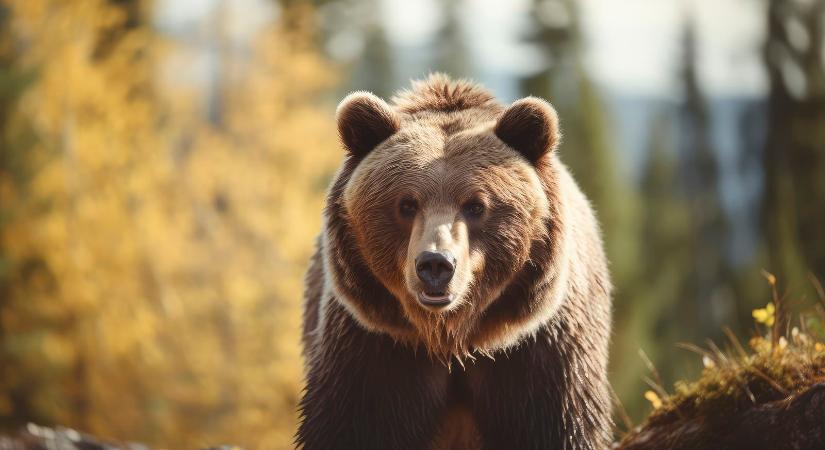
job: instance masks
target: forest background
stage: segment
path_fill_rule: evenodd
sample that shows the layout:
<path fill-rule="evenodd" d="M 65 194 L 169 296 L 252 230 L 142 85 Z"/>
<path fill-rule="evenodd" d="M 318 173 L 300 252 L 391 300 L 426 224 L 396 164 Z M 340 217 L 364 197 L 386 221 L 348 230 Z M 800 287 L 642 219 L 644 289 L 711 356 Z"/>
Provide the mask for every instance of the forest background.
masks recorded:
<path fill-rule="evenodd" d="M 0 0 L 0 430 L 12 430 L 28 422 L 68 425 L 103 436 L 181 449 L 230 442 L 252 449 L 291 448 L 302 374 L 299 338 L 302 278 L 318 228 L 325 189 L 342 155 L 333 121 L 335 103 L 349 90 L 366 89 L 385 96 L 434 70 L 476 79 L 508 102 L 529 94 L 548 98 L 559 110 L 566 139 L 560 153 L 599 212 L 616 287 L 611 379 L 620 401 L 636 421 L 651 409 L 644 397 L 646 369 L 640 350 L 655 364 L 665 384 L 700 373 L 699 357 L 676 347 L 679 342 L 721 341 L 726 326 L 745 341 L 754 333 L 751 312 L 772 299 L 762 269 L 778 276 L 781 294 L 800 310 L 819 298 L 825 264 L 825 0 L 521 0 L 510 2 L 487 0 Z"/>

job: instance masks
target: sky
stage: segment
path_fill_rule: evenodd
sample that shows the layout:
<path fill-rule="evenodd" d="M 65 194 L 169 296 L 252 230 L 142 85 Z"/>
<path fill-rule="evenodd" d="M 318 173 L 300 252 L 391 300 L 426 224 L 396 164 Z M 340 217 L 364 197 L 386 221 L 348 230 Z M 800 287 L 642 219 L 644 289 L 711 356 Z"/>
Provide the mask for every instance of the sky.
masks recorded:
<path fill-rule="evenodd" d="M 761 69 L 759 44 L 763 30 L 763 3 L 756 0 L 581 0 L 581 12 L 586 48 L 586 62 L 595 81 L 611 92 L 639 96 L 673 96 L 678 61 L 680 32 L 687 13 L 695 19 L 699 44 L 700 80 L 709 94 L 720 96 L 760 96 L 766 89 L 765 76 Z M 496 85 L 496 81 L 527 73 L 539 66 L 542 57 L 521 41 L 519 34 L 524 28 L 524 18 L 529 10 L 530 0 L 463 0 L 464 13 L 461 18 L 474 65 L 483 81 Z M 385 24 L 389 40 L 399 52 L 428 45 L 443 22 L 440 12 L 439 0 L 380 0 L 380 18 Z M 160 0 L 157 21 L 162 28 L 180 34 L 200 34 L 220 0 Z M 271 0 L 225 0 L 230 13 L 229 32 L 239 40 L 247 39 L 276 15 Z M 410 77 L 423 75 L 428 68 L 412 66 L 407 68 Z M 505 99 L 508 92 L 499 92 Z M 502 85 L 500 90 L 507 91 L 507 86 Z"/>
<path fill-rule="evenodd" d="M 687 1 L 665 0 L 584 0 L 582 17 L 586 24 L 590 53 L 589 61 L 594 75 L 606 86 L 632 91 L 661 93 L 671 89 L 672 69 L 662 69 L 675 67 L 681 30 L 685 16 L 692 16 L 696 22 L 700 63 L 700 79 L 710 93 L 718 95 L 759 95 L 765 92 L 767 85 L 761 67 L 759 42 L 763 39 L 764 2 L 753 0 L 691 0 Z"/>

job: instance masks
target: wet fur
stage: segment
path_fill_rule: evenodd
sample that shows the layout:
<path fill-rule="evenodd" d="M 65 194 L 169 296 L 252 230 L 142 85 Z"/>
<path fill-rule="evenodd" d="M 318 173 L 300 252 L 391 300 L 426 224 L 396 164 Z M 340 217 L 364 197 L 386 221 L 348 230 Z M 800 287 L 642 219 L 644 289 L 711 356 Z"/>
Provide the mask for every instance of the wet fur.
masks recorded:
<path fill-rule="evenodd" d="M 308 273 L 304 322 L 304 346 L 307 359 L 307 388 L 301 403 L 302 420 L 296 443 L 304 449 L 466 449 L 531 448 L 600 449 L 607 445 L 610 426 L 606 368 L 610 323 L 610 282 L 596 221 L 588 203 L 553 150 L 558 143 L 557 129 L 545 129 L 550 147 L 545 153 L 528 148 L 519 155 L 512 149 L 532 144 L 513 142 L 546 121 L 523 121 L 548 111 L 539 99 L 528 99 L 509 129 L 501 126 L 506 111 L 484 88 L 436 75 L 395 97 L 386 125 L 399 118 L 400 129 L 371 152 L 350 151 L 329 192 L 323 232 Z M 417 306 L 405 290 L 402 272 L 409 230 L 400 229 L 390 215 L 377 214 L 381 205 L 392 205 L 396 193 L 390 179 L 405 183 L 405 171 L 421 169 L 442 158 L 461 169 L 443 179 L 455 180 L 454 189 L 437 189 L 439 179 L 418 181 L 403 189 L 432 190 L 428 195 L 455 195 L 460 186 L 484 186 L 502 204 L 473 242 L 481 260 L 466 301 L 446 313 L 431 313 Z M 417 156 L 411 149 L 444 153 Z"/>

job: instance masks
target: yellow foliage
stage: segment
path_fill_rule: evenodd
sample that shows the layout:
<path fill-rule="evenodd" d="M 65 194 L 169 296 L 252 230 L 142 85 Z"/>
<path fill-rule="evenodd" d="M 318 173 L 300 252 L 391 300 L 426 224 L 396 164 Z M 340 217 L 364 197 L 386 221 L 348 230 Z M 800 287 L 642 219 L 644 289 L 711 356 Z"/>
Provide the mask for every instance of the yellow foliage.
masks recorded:
<path fill-rule="evenodd" d="M 645 400 L 646 399 L 649 401 L 654 409 L 659 409 L 662 405 L 662 401 L 658 394 L 651 390 L 649 390 L 644 393 Z"/>
<path fill-rule="evenodd" d="M 764 308 L 756 309 L 752 311 L 752 315 L 755 320 L 759 323 L 763 323 L 769 327 L 773 326 L 775 319 L 775 307 L 773 302 L 769 302 Z"/>
<path fill-rule="evenodd" d="M 310 25 L 286 28 L 273 25 L 262 32 L 246 57 L 235 60 L 219 91 L 223 107 L 222 123 L 211 123 L 202 112 L 197 94 L 175 85 L 162 83 L 157 75 L 167 55 L 178 50 L 143 26 L 125 29 L 125 14 L 116 2 L 100 0 L 75 1 L 19 0 L 10 3 L 14 34 L 27 47 L 21 65 L 38 70 L 38 78 L 24 96 L 15 114 L 34 128 L 38 140 L 28 156 L 37 169 L 24 191 L 0 181 L 0 199 L 15 212 L 0 230 L 0 247 L 12 264 L 9 305 L 0 317 L 11 354 L 6 356 L 11 373 L 0 378 L 0 419 L 45 418 L 103 436 L 137 440 L 178 449 L 228 442 L 259 449 L 291 448 L 302 369 L 299 341 L 302 276 L 318 229 L 325 187 L 340 157 L 330 108 L 317 100 L 335 84 L 329 66 L 313 47 Z M 111 50 L 101 55 L 97 48 L 104 29 L 124 28 Z M 6 393 L 31 393 L 25 411 L 15 411 Z M 292 14 L 309 14 L 304 5 Z"/>

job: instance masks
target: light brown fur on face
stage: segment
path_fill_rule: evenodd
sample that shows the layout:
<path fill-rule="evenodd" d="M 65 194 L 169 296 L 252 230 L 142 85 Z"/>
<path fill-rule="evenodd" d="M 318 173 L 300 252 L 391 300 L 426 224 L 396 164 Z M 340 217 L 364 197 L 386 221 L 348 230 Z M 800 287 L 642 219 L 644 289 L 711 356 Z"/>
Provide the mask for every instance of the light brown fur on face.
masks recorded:
<path fill-rule="evenodd" d="M 474 347 L 479 317 L 528 258 L 531 240 L 543 231 L 543 225 L 549 214 L 547 198 L 535 169 L 519 155 L 505 146 L 493 133 L 494 120 L 448 135 L 432 120 L 415 119 L 364 159 L 352 175 L 344 192 L 344 201 L 358 246 L 372 271 L 400 303 L 405 317 L 415 329 L 418 337 L 432 353 L 445 357 L 449 355 L 464 356 Z M 425 307 L 415 298 L 422 288 L 415 271 L 415 257 L 425 250 L 447 250 L 456 257 L 456 272 L 447 290 L 455 298 L 447 308 L 435 310 Z M 410 221 L 399 220 L 397 212 L 399 201 L 413 198 L 419 206 L 419 213 Z M 462 213 L 462 205 L 472 200 L 480 201 L 486 206 L 484 216 L 478 220 L 468 220 Z"/>

